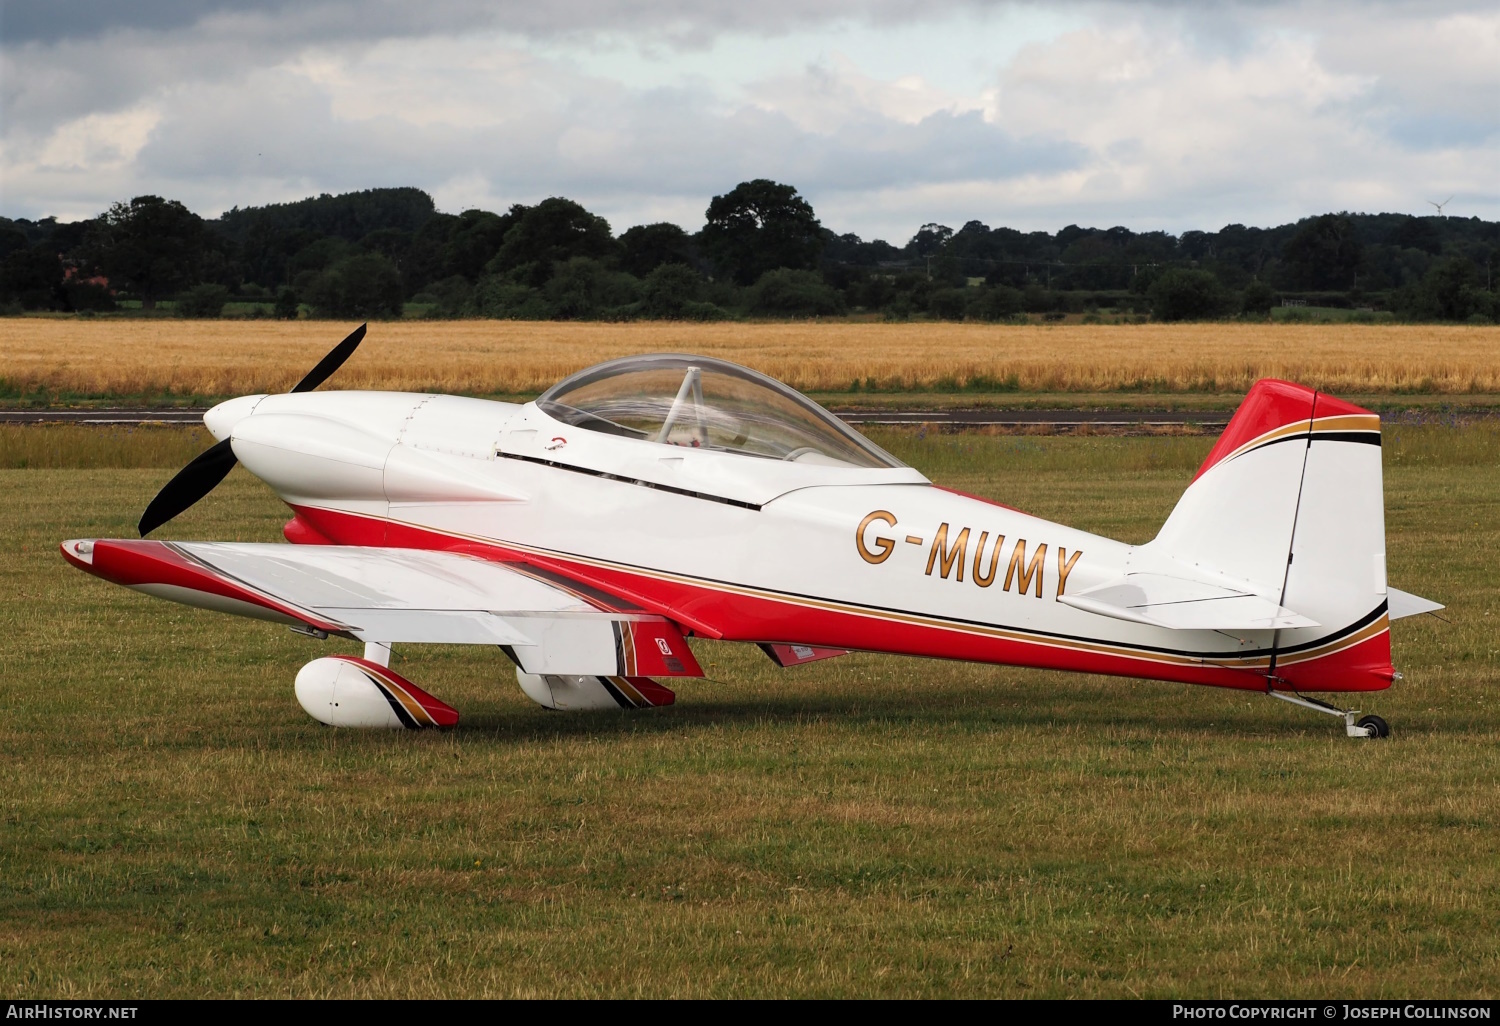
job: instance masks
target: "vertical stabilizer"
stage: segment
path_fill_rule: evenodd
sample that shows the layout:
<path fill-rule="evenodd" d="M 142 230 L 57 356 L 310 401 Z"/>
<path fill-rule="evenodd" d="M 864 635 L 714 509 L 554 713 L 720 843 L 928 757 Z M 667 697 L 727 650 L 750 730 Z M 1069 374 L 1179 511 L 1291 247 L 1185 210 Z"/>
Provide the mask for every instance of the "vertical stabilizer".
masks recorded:
<path fill-rule="evenodd" d="M 1316 395 L 1313 390 L 1288 382 L 1268 379 L 1255 383 L 1151 546 L 1185 565 L 1251 584 L 1258 593 L 1279 599 L 1284 584 Z"/>
<path fill-rule="evenodd" d="M 1311 690 L 1371 690 L 1388 686 L 1392 677 L 1386 609 L 1384 522 L 1379 416 L 1304 386 L 1268 378 L 1253 387 L 1148 550 L 1182 567 L 1244 584 L 1255 593 L 1316 622 L 1319 626 L 1276 631 L 1270 642 L 1276 653 L 1271 672 L 1275 686 Z"/>

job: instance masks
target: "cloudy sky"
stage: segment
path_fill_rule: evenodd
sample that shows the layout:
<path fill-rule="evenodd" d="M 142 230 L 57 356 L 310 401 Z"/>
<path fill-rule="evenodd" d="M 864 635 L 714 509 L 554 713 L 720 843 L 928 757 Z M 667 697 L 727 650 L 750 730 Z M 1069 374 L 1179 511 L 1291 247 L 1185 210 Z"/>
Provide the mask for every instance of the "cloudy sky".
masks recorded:
<path fill-rule="evenodd" d="M 1172 230 L 1283 222 L 1326 210 L 1431 212 L 1425 201 L 1452 197 L 1449 214 L 1500 219 L 1500 5 L 1491 0 L 1404 2 L 1061 2 L 1044 5 L 952 0 L 620 0 L 200 0 L 0 0 L 0 213 L 13 217 L 91 217 L 116 200 L 148 192 L 179 199 L 198 212 L 377 186 L 419 185 L 447 212 L 569 195 L 623 228 L 663 218 L 696 230 L 709 198 L 752 176 L 797 185 L 830 228 L 902 242 L 926 221 L 1054 230 L 1067 223 Z"/>

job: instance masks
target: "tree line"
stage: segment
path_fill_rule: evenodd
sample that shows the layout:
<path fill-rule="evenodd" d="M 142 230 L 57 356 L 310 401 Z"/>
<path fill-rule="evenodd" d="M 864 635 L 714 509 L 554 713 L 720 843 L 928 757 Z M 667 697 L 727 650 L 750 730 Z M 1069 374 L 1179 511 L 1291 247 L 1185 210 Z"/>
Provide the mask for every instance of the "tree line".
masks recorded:
<path fill-rule="evenodd" d="M 867 316 L 991 321 L 1099 313 L 1176 320 L 1266 316 L 1280 303 L 1381 311 L 1410 319 L 1491 322 L 1500 319 L 1495 283 L 1500 223 L 1454 217 L 1329 213 L 1270 229 L 1231 224 L 1215 232 L 1148 232 L 1068 226 L 1055 233 L 1027 232 L 971 221 L 959 227 L 924 224 L 902 245 L 834 233 L 821 224 L 810 204 L 792 186 L 759 178 L 713 198 L 696 234 L 668 222 L 634 226 L 616 236 L 607 221 L 570 199 L 554 197 L 498 213 L 474 208 L 455 215 L 437 212 L 431 196 L 416 188 L 379 189 L 227 211 L 217 219 L 203 219 L 176 201 L 148 195 L 117 203 L 96 218 L 72 222 L 0 218 L 0 310 L 10 314 L 41 310 L 99 312 L 129 304 L 150 312 L 169 302 L 178 316 L 219 316 L 231 302 L 254 315 L 356 317 L 428 316 L 588 320 Z"/>

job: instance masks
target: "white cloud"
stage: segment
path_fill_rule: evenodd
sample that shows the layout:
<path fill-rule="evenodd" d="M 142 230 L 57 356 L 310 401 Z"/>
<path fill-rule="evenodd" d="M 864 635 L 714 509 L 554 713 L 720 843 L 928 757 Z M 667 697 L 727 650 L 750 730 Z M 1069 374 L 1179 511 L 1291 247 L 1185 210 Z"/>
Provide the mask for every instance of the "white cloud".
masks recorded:
<path fill-rule="evenodd" d="M 1319 55 L 1331 69 L 1359 69 L 1374 80 L 1369 116 L 1394 138 L 1414 149 L 1500 135 L 1500 9 L 1486 12 L 1430 13 L 1417 12 L 1391 31 L 1362 33 L 1356 36 L 1329 30 L 1320 37 Z"/>
<path fill-rule="evenodd" d="M 874 119 L 914 125 L 935 114 L 979 109 L 976 98 L 957 95 L 932 85 L 922 75 L 908 74 L 887 81 L 866 74 L 843 53 L 834 53 L 830 59 L 808 65 L 798 74 L 772 77 L 752 84 L 748 91 L 752 103 L 763 111 L 783 113 L 802 130 L 830 135 L 851 122 Z"/>
<path fill-rule="evenodd" d="M 161 111 L 147 104 L 114 113 L 91 114 L 63 124 L 50 134 L 41 145 L 35 161 L 38 170 L 46 172 L 64 172 L 119 169 L 134 159 L 147 142 L 150 132 L 161 119 Z"/>
<path fill-rule="evenodd" d="M 1325 34 L 1267 28 L 1239 53 L 1201 52 L 1170 24 L 1155 26 L 1106 24 L 1027 49 L 1003 74 L 992 118 L 1014 132 L 1038 131 L 1058 123 L 1093 153 L 1087 174 L 1058 180 L 1054 208 L 1070 203 L 1087 209 L 1147 212 L 1165 225 L 1217 227 L 1203 218 L 1279 219 L 1330 209 L 1417 209 L 1422 184 L 1435 175 L 1450 180 L 1497 215 L 1491 169 L 1496 155 L 1493 135 L 1472 137 L 1459 146 L 1416 151 L 1382 129 L 1385 79 L 1371 62 L 1334 64 L 1324 57 Z"/>
<path fill-rule="evenodd" d="M 807 5 L 785 0 L 730 10 L 682 1 L 625 5 L 474 5 L 464 0 L 436 0 L 423 6 L 379 2 L 356 10 L 337 2 L 221 9 L 191 25 L 59 38 L 39 30 L 0 51 L 3 213 L 87 216 L 140 191 L 173 196 L 202 211 L 380 185 L 420 185 L 450 211 L 568 194 L 606 215 L 617 228 L 664 217 L 695 228 L 710 197 L 749 177 L 772 177 L 799 185 L 831 228 L 900 240 L 930 219 L 1053 229 L 1070 222 L 1178 229 L 1280 221 L 1333 208 L 1418 210 L 1427 192 L 1458 193 L 1454 211 L 1500 217 L 1493 167 L 1500 165 L 1500 11 L 1461 4 L 1440 10 L 1408 5 L 1196 6 L 1084 3 L 1062 9 L 904 2 Z"/>

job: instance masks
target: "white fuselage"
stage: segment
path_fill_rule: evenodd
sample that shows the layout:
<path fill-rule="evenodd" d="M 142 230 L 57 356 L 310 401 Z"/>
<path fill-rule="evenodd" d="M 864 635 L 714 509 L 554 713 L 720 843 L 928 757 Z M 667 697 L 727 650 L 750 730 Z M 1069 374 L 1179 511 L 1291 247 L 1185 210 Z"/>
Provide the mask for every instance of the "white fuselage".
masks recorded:
<path fill-rule="evenodd" d="M 350 391 L 243 397 L 215 408 L 205 420 L 217 438 L 231 437 L 235 456 L 297 511 L 299 520 L 332 543 L 458 549 L 529 561 L 634 600 L 702 636 L 909 653 L 1263 689 L 1272 631 L 1171 630 L 1100 615 L 1057 601 L 1159 560 L 1147 546 L 1134 547 L 936 487 L 912 468 L 865 468 L 771 459 L 593 432 L 554 420 L 537 407 L 438 395 Z"/>

